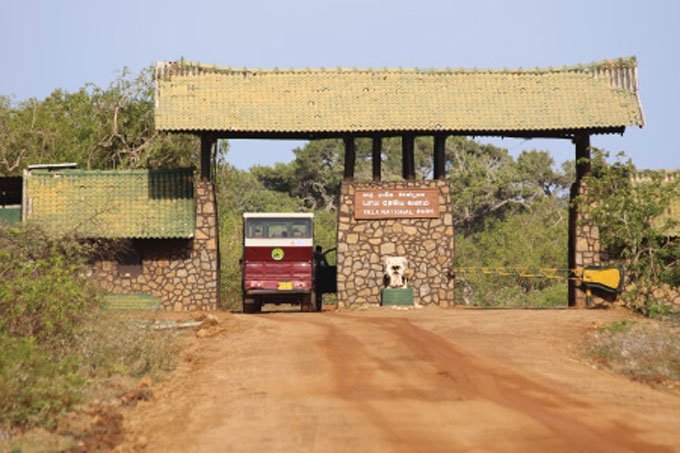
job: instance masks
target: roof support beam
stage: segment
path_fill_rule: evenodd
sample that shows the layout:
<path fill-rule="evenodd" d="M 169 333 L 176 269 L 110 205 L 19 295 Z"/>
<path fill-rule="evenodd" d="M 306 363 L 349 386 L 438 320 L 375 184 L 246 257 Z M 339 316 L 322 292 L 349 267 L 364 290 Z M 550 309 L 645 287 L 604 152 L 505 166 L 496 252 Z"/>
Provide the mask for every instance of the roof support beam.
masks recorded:
<path fill-rule="evenodd" d="M 403 178 L 407 180 L 411 180 L 415 179 L 414 145 L 415 137 L 413 134 L 404 134 L 402 137 L 402 174 Z"/>
<path fill-rule="evenodd" d="M 344 138 L 345 155 L 344 158 L 344 180 L 351 180 L 354 178 L 355 160 L 356 160 L 355 153 L 355 141 L 354 137 L 349 136 Z"/>
<path fill-rule="evenodd" d="M 217 139 L 213 134 L 204 133 L 200 135 L 201 146 L 200 157 L 200 176 L 202 180 L 207 181 L 212 179 L 212 158 Z"/>
<path fill-rule="evenodd" d="M 375 135 L 379 135 L 383 137 L 398 137 L 407 134 L 416 134 L 420 136 L 443 134 L 447 136 L 464 136 L 472 138 L 486 136 L 490 137 L 536 139 L 572 139 L 578 134 L 623 134 L 626 127 L 609 127 L 605 128 L 579 129 L 545 130 L 512 130 L 508 131 L 460 130 L 374 130 L 347 132 L 335 132 L 329 131 L 309 132 L 239 131 L 225 131 L 213 130 L 201 132 L 212 134 L 221 139 L 282 139 L 301 140 L 336 139 L 344 137 L 350 133 L 356 136 L 368 137 Z M 197 134 L 195 130 L 175 130 L 167 132 L 178 133 Z"/>
<path fill-rule="evenodd" d="M 381 181 L 381 165 L 382 143 L 382 137 L 378 136 L 374 136 L 372 139 L 372 179 L 375 181 Z"/>
<path fill-rule="evenodd" d="M 576 134 L 573 140 L 575 145 L 576 155 L 576 182 L 580 184 L 581 180 L 591 172 L 591 165 L 590 136 L 587 134 Z"/>
<path fill-rule="evenodd" d="M 576 178 L 570 189 L 570 201 L 573 202 L 575 198 L 581 194 L 582 183 L 582 179 L 590 173 L 591 167 L 590 135 L 584 133 L 575 135 L 573 141 L 575 145 L 576 157 Z M 570 203 L 568 225 L 568 265 L 570 269 L 574 269 L 578 266 L 583 266 L 583 262 L 578 262 L 577 237 L 579 229 L 579 220 L 580 214 L 577 207 Z M 578 302 L 578 289 L 576 280 L 570 279 L 568 282 L 568 306 L 573 307 L 577 306 Z"/>
<path fill-rule="evenodd" d="M 443 134 L 437 134 L 434 136 L 433 159 L 433 178 L 437 180 L 442 180 L 446 178 L 445 161 L 445 145 L 447 136 Z"/>

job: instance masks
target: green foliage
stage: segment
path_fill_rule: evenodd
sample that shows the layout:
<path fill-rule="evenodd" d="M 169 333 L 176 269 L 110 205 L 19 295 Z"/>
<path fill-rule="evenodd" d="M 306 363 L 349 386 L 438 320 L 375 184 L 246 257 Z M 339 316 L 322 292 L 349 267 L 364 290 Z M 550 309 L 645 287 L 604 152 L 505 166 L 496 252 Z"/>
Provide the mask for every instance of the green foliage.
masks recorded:
<path fill-rule="evenodd" d="M 660 278 L 661 282 L 669 285 L 673 287 L 680 288 L 680 267 L 676 263 L 675 265 L 668 267 L 662 271 Z"/>
<path fill-rule="evenodd" d="M 148 168 L 190 166 L 195 160 L 198 143 L 197 138 L 187 135 L 163 134 L 155 131 L 153 116 L 153 101 L 154 89 L 152 68 L 147 68 L 135 77 L 124 70 L 120 76 L 105 89 L 90 84 L 73 93 L 57 90 L 43 100 L 30 99 L 13 106 L 7 97 L 0 97 L 0 175 L 18 175 L 27 165 L 66 162 L 77 162 L 81 168 L 94 169 L 125 168 Z"/>
<path fill-rule="evenodd" d="M 567 286 L 565 282 L 552 283 L 539 290 L 527 290 L 506 280 L 489 278 L 489 276 L 478 275 L 467 278 L 463 281 L 457 282 L 456 294 L 459 302 L 468 303 L 479 308 L 490 308 L 537 309 L 561 307 L 567 306 Z"/>
<path fill-rule="evenodd" d="M 631 307 L 645 314 L 664 311 L 663 305 L 668 304 L 654 296 L 654 290 L 664 281 L 674 281 L 680 261 L 680 241 L 671 238 L 678 223 L 670 218 L 660 221 L 674 199 L 680 198 L 680 179 L 664 182 L 660 173 L 652 171 L 640 176 L 633 164 L 620 153 L 612 164 L 607 161 L 608 154 L 596 149 L 593 155 L 593 174 L 584 180 L 588 191 L 578 199 L 578 206 L 591 222 L 599 226 L 602 246 L 621 260 L 628 281 L 635 284 L 629 287 L 624 299 Z"/>
<path fill-rule="evenodd" d="M 295 158 L 291 163 L 285 164 L 279 163 L 272 167 L 254 166 L 250 173 L 268 189 L 282 194 L 286 194 L 300 201 L 305 208 L 312 210 L 334 210 L 338 204 L 336 199 L 342 176 L 342 161 L 344 154 L 343 142 L 339 140 L 321 140 L 309 142 L 305 147 L 294 149 Z"/>
<path fill-rule="evenodd" d="M 651 318 L 664 318 L 671 314 L 672 305 L 668 301 L 646 292 L 632 292 L 638 299 L 634 299 L 628 295 L 628 297 L 624 297 L 624 301 L 628 301 L 630 306 L 634 307 L 641 312 Z M 640 300 L 641 297 L 642 303 Z"/>
<path fill-rule="evenodd" d="M 451 182 L 451 190 L 454 195 L 453 202 L 457 228 L 462 230 L 467 234 L 484 228 L 488 219 L 501 219 L 508 214 L 521 211 L 533 205 L 534 202 L 546 198 L 559 196 L 569 183 L 567 174 L 555 170 L 553 160 L 546 151 L 525 151 L 515 160 L 508 154 L 507 150 L 489 145 L 481 145 L 469 139 L 456 137 L 447 140 L 447 159 L 450 163 L 449 178 Z"/>
<path fill-rule="evenodd" d="M 324 251 L 337 246 L 337 212 L 325 211 L 316 211 L 315 216 L 314 232 L 315 234 L 315 243 L 322 246 Z M 335 253 L 331 253 L 326 256 L 330 264 L 333 264 L 335 257 Z"/>
<path fill-rule="evenodd" d="M 223 212 L 234 212 L 238 213 L 249 212 L 297 212 L 304 209 L 302 200 L 288 193 L 269 188 L 257 178 L 253 172 L 239 170 L 228 164 L 220 164 L 216 171 L 216 185 L 218 205 Z"/>
<path fill-rule="evenodd" d="M 33 337 L 14 337 L 5 332 L 0 331 L 0 396 L 0 425 L 25 427 L 36 425 L 52 426 L 56 416 L 63 410 L 69 408 L 79 400 L 79 388 L 84 381 L 77 373 L 77 362 L 71 357 L 55 359 L 54 354 L 39 345 Z"/>
<path fill-rule="evenodd" d="M 100 294 L 93 282 L 87 278 L 87 260 L 94 250 L 101 250 L 100 245 L 66 237 L 54 237 L 34 225 L 23 224 L 18 228 L 0 228 L 0 373 L 0 428 L 26 428 L 37 425 L 51 427 L 57 415 L 81 400 L 84 383 L 116 375 L 139 377 L 144 374 L 156 375 L 172 367 L 177 350 L 173 334 L 141 329 L 102 310 Z"/>
<path fill-rule="evenodd" d="M 92 284 L 82 275 L 83 249 L 74 239 L 51 237 L 38 228 L 24 224 L 19 228 L 11 229 L 0 227 L 0 339 L 0 391 L 1 397 L 0 425 L 28 426 L 36 424 L 49 424 L 57 413 L 68 408 L 78 400 L 78 390 L 83 381 L 77 373 L 77 360 L 68 353 L 68 348 L 74 344 L 80 323 L 89 308 L 97 306 L 98 295 Z"/>
<path fill-rule="evenodd" d="M 460 233 L 456 236 L 456 266 L 474 267 L 545 268 L 567 268 L 566 244 L 567 240 L 567 213 L 566 202 L 560 199 L 546 198 L 536 202 L 528 210 L 507 215 L 505 219 L 488 219 L 483 228 L 474 233 L 467 235 Z M 532 307 L 539 308 L 566 305 L 566 281 L 541 278 L 528 278 L 516 276 L 468 275 L 456 281 L 458 301 L 482 307 Z"/>
<path fill-rule="evenodd" d="M 241 307 L 242 279 L 242 272 L 240 263 L 243 253 L 243 222 L 242 217 L 239 213 L 224 209 L 221 204 L 219 212 L 219 237 L 220 259 L 220 291 L 222 308 L 232 311 L 238 311 Z"/>
<path fill-rule="evenodd" d="M 50 237 L 41 230 L 30 225 L 22 225 L 21 229 L 9 229 L 0 227 L 0 261 L 0 331 L 13 336 L 34 337 L 39 344 L 53 348 L 59 347 L 70 342 L 76 333 L 76 328 L 86 309 L 99 305 L 99 296 L 93 284 L 83 276 L 83 256 L 79 256 L 83 249 L 74 239 Z"/>
<path fill-rule="evenodd" d="M 622 319 L 624 320 L 615 321 L 609 324 L 602 327 L 601 331 L 606 333 L 613 334 L 621 333 L 627 331 L 635 325 L 636 321 L 633 319 Z"/>

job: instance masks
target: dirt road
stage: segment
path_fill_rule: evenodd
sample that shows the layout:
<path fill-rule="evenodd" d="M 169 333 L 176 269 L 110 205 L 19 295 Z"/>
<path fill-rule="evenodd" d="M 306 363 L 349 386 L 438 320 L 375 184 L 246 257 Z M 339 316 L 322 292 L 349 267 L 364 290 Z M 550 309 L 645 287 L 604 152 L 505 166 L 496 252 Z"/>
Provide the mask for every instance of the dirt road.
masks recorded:
<path fill-rule="evenodd" d="M 227 315 L 217 336 L 199 339 L 186 355 L 181 366 L 168 381 L 154 386 L 156 398 L 125 412 L 126 450 L 145 445 L 147 451 L 321 451 L 424 451 L 680 451 L 680 398 L 585 364 L 578 351 L 588 328 L 629 315 L 618 312 L 592 311 L 496 311 L 435 309 L 415 311 L 378 311 L 354 313 Z"/>

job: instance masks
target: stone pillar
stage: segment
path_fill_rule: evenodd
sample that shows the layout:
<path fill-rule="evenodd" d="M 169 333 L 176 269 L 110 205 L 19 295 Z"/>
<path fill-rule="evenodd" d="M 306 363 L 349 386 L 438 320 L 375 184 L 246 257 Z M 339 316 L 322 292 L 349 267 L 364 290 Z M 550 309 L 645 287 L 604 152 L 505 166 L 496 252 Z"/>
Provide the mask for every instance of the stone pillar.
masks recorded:
<path fill-rule="evenodd" d="M 338 271 L 338 304 L 340 308 L 365 305 L 378 305 L 383 284 L 384 262 L 387 256 L 405 256 L 408 261 L 408 286 L 414 288 L 415 303 L 423 305 L 435 304 L 446 307 L 454 303 L 454 283 L 452 275 L 454 252 L 453 220 L 449 184 L 446 180 L 426 181 L 368 181 L 364 182 L 346 181 L 341 185 L 339 206 L 337 259 Z M 391 189 L 434 188 L 439 189 L 439 218 L 357 220 L 354 216 L 354 189 L 375 189 Z"/>
<path fill-rule="evenodd" d="M 198 276 L 195 291 L 191 298 L 194 308 L 214 310 L 219 306 L 220 275 L 219 256 L 219 243 L 215 184 L 211 181 L 195 181 L 196 219 L 196 227 L 191 255 L 191 260 Z"/>
<path fill-rule="evenodd" d="M 584 213 L 580 212 L 576 206 L 571 206 L 569 210 L 569 226 L 568 257 L 569 267 L 572 269 L 601 264 L 599 230 L 597 226 L 590 224 Z M 590 141 L 588 135 L 578 135 L 573 139 L 576 146 L 576 179 L 570 190 L 570 202 L 587 192 L 587 187 L 582 179 L 590 173 Z M 568 306 L 582 308 L 586 307 L 586 295 L 585 288 L 576 281 L 569 280 Z"/>

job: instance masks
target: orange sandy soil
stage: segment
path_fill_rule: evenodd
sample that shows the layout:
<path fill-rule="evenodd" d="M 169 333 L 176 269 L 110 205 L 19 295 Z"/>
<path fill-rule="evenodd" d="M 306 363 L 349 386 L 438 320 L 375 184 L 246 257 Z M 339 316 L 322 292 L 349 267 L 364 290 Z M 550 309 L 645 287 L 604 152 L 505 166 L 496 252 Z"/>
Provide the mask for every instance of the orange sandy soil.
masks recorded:
<path fill-rule="evenodd" d="M 154 398 L 123 410 L 123 442 L 117 450 L 286 452 L 527 451 L 575 452 L 680 451 L 680 397 L 597 368 L 582 357 L 583 343 L 595 327 L 631 316 L 624 310 L 516 310 L 432 309 L 401 311 L 382 309 L 362 312 L 278 313 L 255 315 L 218 314 L 222 323 L 205 331 L 184 351 L 179 368 L 164 382 L 152 385 Z"/>

